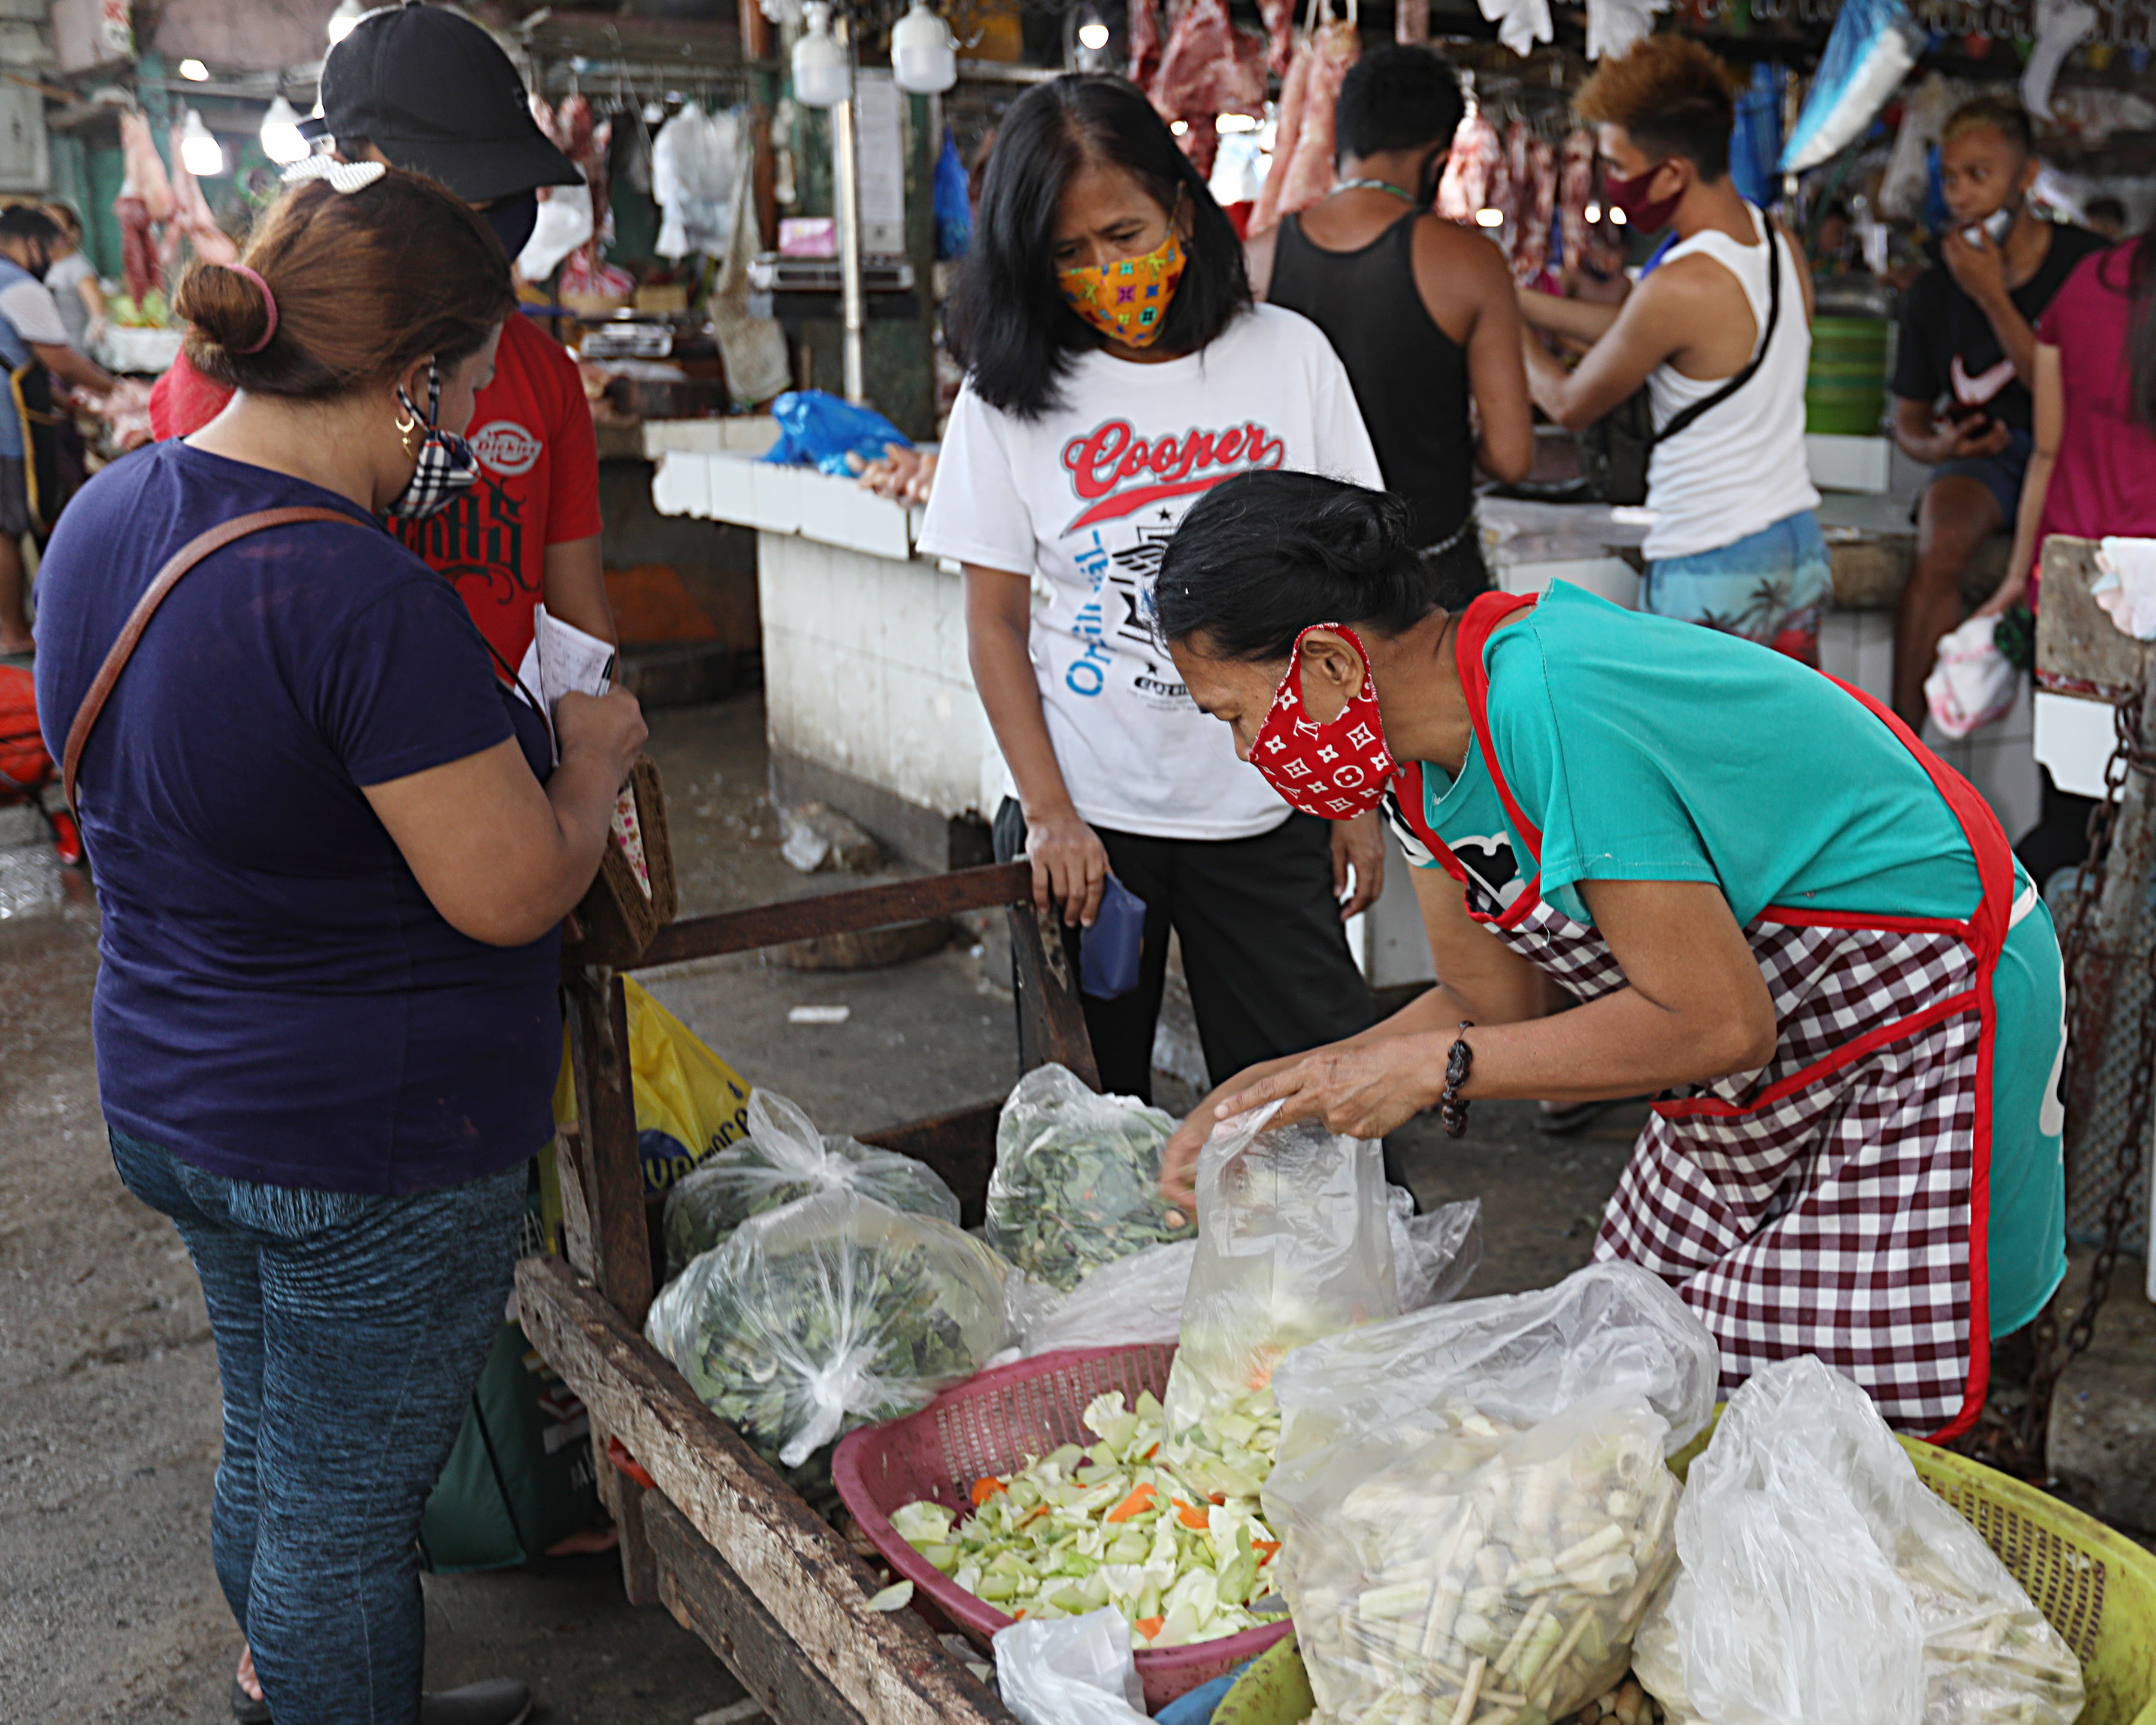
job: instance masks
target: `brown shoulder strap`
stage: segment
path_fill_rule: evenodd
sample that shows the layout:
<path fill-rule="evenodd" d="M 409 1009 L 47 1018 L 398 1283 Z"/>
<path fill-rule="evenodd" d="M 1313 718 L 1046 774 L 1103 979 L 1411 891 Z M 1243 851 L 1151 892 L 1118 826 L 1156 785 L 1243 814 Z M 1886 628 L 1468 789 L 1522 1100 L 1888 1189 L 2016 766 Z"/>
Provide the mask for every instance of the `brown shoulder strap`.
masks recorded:
<path fill-rule="evenodd" d="M 105 703 L 154 614 L 181 578 L 202 560 L 240 538 L 271 527 L 314 521 L 364 525 L 351 513 L 324 507 L 293 506 L 259 511 L 235 517 L 197 536 L 169 558 L 142 594 L 107 655 L 74 717 L 64 743 L 62 789 L 69 809 L 74 810 L 77 774 L 81 755 Z"/>

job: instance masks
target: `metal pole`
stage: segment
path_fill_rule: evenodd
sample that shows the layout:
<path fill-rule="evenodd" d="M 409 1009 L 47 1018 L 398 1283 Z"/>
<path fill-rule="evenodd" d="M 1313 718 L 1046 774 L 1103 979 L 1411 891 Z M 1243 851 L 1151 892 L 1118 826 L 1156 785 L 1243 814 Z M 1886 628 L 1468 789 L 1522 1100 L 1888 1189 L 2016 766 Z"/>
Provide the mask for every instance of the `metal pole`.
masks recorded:
<path fill-rule="evenodd" d="M 831 110 L 835 199 L 841 282 L 844 392 L 848 401 L 865 403 L 862 337 L 865 320 L 863 280 L 855 97 L 850 93 L 847 100 Z M 851 58 L 852 49 L 850 24 L 842 18 L 837 25 L 836 34 Z"/>

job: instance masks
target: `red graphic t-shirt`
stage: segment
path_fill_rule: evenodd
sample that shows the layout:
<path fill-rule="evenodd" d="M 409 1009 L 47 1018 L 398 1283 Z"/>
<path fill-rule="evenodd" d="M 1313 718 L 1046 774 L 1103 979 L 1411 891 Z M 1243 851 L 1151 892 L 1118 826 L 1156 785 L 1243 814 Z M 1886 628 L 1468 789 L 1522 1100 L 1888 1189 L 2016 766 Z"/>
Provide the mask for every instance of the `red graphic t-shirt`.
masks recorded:
<path fill-rule="evenodd" d="M 561 347 L 520 313 L 505 324 L 493 381 L 478 394 L 468 436 L 480 460 L 479 480 L 444 509 L 428 518 L 390 523 L 402 541 L 455 587 L 484 634 L 510 666 L 519 665 L 533 635 L 533 611 L 542 598 L 546 547 L 590 537 L 600 532 L 596 439 L 577 367 Z M 200 376 L 182 356 L 153 388 L 151 407 L 152 432 L 159 439 L 187 435 L 219 413 L 232 393 Z"/>

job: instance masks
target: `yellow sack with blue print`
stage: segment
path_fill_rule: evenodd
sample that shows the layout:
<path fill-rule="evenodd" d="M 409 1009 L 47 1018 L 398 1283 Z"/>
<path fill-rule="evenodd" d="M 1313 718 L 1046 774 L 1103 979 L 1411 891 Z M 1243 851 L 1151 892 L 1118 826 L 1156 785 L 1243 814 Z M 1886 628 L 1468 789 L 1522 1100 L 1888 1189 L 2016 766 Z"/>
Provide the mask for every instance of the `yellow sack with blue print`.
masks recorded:
<path fill-rule="evenodd" d="M 663 1194 L 712 1154 L 746 1137 L 751 1086 L 634 979 L 624 978 L 637 1129 L 646 1194 Z M 577 1119 L 575 1091 L 565 1031 L 565 1054 L 553 1103 L 557 1126 L 571 1126 Z"/>

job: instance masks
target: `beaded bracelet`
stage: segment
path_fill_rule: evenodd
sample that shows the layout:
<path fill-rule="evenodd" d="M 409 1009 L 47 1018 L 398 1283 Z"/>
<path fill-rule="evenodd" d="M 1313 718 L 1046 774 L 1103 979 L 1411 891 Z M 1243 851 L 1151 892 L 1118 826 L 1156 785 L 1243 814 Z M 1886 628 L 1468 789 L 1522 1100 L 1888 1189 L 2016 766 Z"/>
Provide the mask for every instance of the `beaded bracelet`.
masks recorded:
<path fill-rule="evenodd" d="M 1471 1071 L 1473 1050 L 1462 1036 L 1452 1044 L 1448 1055 L 1445 1086 L 1440 1097 L 1440 1115 L 1445 1131 L 1453 1139 L 1464 1136 L 1470 1103 L 1457 1093 Z M 1457 1028 L 1462 1032 L 1472 1026 L 1472 1021 L 1461 1021 Z"/>

